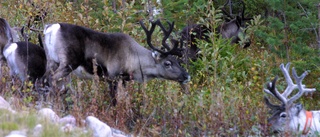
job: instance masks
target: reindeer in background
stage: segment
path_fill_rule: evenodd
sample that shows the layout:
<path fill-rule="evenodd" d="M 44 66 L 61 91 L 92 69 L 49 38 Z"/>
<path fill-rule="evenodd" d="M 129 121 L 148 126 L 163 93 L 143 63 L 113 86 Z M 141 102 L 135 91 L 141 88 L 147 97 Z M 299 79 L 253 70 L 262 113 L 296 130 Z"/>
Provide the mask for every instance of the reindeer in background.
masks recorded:
<path fill-rule="evenodd" d="M 306 71 L 300 76 L 297 75 L 296 70 L 292 68 L 293 77 L 297 84 L 294 84 L 291 78 L 289 72 L 290 67 L 290 63 L 286 64 L 288 65 L 281 64 L 280 67 L 284 75 L 286 82 L 289 84 L 283 93 L 279 93 L 276 87 L 276 84 L 278 77 L 275 77 L 273 81 L 267 84 L 267 87 L 264 92 L 273 96 L 281 102 L 281 105 L 276 105 L 271 103 L 269 99 L 265 95 L 264 99 L 267 106 L 271 109 L 270 112 L 272 115 L 268 120 L 269 125 L 271 126 L 271 130 L 275 133 L 283 132 L 287 131 L 295 133 L 301 133 L 304 135 L 314 135 L 315 132 L 320 132 L 320 111 L 309 111 L 305 110 L 302 104 L 298 103 L 294 103 L 294 101 L 298 100 L 303 94 L 308 93 L 312 93 L 317 90 L 314 88 L 306 88 L 302 83 L 302 81 L 306 76 L 309 73 Z M 290 98 L 287 97 L 296 89 L 298 89 L 298 92 Z"/>
<path fill-rule="evenodd" d="M 207 42 L 210 42 L 210 38 L 209 38 L 208 34 L 212 32 L 212 28 L 205 26 L 207 25 L 201 24 L 192 24 L 187 26 L 180 32 L 181 38 L 180 37 L 181 48 L 185 47 L 183 54 L 183 62 L 187 63 L 189 59 L 193 60 L 197 59 L 198 55 L 198 53 L 200 50 L 197 45 L 197 40 L 203 40 Z M 250 20 L 252 19 L 250 18 L 245 18 L 244 15 L 245 9 L 245 5 L 243 1 L 241 1 L 242 7 L 241 15 L 234 16 L 232 13 L 228 13 L 226 9 L 225 8 L 228 4 L 232 5 L 231 1 L 229 0 L 223 5 L 222 11 L 227 17 L 223 18 L 226 20 L 217 28 L 216 27 L 216 32 L 222 36 L 222 38 L 229 39 L 230 39 L 231 44 L 239 43 L 240 39 L 240 35 L 245 35 L 242 28 L 244 27 L 245 23 L 245 21 Z M 250 40 L 246 39 L 243 39 L 244 43 L 243 47 L 246 48 L 250 46 Z M 230 6 L 230 11 L 232 11 L 232 6 Z"/>
<path fill-rule="evenodd" d="M 7 63 L 10 69 L 10 76 L 18 76 L 21 81 L 23 82 L 28 79 L 35 83 L 38 79 L 42 78 L 46 68 L 46 57 L 45 52 L 43 48 L 40 34 L 38 35 L 40 46 L 36 45 L 32 43 L 28 42 L 28 36 L 24 32 L 24 26 L 21 30 L 21 35 L 24 37 L 25 41 L 19 41 L 19 36 L 16 30 L 10 27 L 6 20 L 0 18 L 0 25 L 1 31 L 0 35 L 1 51 L 1 56 Z"/>

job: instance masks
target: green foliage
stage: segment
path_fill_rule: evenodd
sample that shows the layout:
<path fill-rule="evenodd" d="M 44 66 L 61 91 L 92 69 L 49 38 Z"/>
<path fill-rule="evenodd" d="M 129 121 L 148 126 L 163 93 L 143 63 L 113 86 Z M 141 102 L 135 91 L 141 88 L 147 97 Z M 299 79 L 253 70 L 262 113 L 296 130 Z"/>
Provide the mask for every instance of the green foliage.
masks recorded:
<path fill-rule="evenodd" d="M 309 50 L 308 49 L 313 48 L 309 46 L 315 43 L 315 35 L 314 35 L 316 27 L 315 24 L 317 23 L 316 14 L 308 12 L 311 11 L 316 11 L 315 6 L 310 6 L 317 4 L 314 2 L 307 3 L 309 2 L 289 1 L 291 2 L 271 0 L 268 5 L 271 9 L 274 15 L 268 16 L 267 20 L 268 26 L 264 30 L 264 34 L 260 34 L 261 36 L 260 38 L 265 40 L 266 43 L 271 46 L 273 52 L 283 58 L 294 56 L 291 58 L 295 58 L 294 54 L 300 54 Z M 288 62 L 292 59 L 287 58 Z"/>
<path fill-rule="evenodd" d="M 317 47 L 317 27 L 319 27 L 318 23 L 317 14 L 318 13 L 315 5 L 319 2 L 314 0 L 302 1 L 284 1 L 272 0 L 268 2 L 267 8 L 269 6 L 269 15 L 266 19 L 266 23 L 267 25 L 259 29 L 256 34 L 257 38 L 262 44 L 261 46 L 267 45 L 268 49 L 270 50 L 270 54 L 275 55 L 280 58 L 275 61 L 278 62 L 274 69 L 278 69 L 278 64 L 282 63 L 291 62 L 293 66 L 297 69 L 299 74 L 303 73 L 303 71 L 307 70 L 311 72 L 309 76 L 304 81 L 308 85 L 312 85 L 312 87 L 319 87 L 318 80 L 319 74 L 319 50 Z M 281 72 L 278 70 L 278 75 L 282 76 Z M 310 102 L 308 103 L 312 102 L 309 98 Z"/>
<path fill-rule="evenodd" d="M 0 126 L 2 130 L 8 130 L 9 131 L 14 130 L 18 130 L 18 126 L 17 123 L 11 122 L 3 122 L 3 124 L 2 122 Z"/>

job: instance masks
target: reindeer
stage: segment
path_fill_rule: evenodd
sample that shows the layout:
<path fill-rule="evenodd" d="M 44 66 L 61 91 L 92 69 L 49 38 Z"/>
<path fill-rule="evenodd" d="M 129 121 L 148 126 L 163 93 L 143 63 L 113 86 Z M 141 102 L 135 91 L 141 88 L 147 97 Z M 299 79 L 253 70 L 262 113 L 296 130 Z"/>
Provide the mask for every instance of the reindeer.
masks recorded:
<path fill-rule="evenodd" d="M 37 79 L 43 78 L 42 77 L 45 72 L 46 66 L 46 56 L 43 48 L 41 39 L 41 35 L 39 33 L 39 40 L 40 46 L 34 44 L 29 42 L 27 37 L 23 32 L 24 28 L 21 29 L 21 33 L 24 37 L 26 41 L 14 42 L 15 37 L 14 39 L 12 36 L 17 36 L 16 31 L 12 31 L 9 24 L 3 19 L 1 20 L 0 21 L 6 25 L 1 25 L 2 30 L 3 29 L 7 31 L 3 31 L 1 32 L 7 32 L 5 34 L 0 34 L 5 36 L 4 38 L 3 36 L 1 41 L 3 40 L 7 41 L 6 42 L 1 55 L 3 55 L 10 69 L 10 75 L 13 76 L 18 76 L 22 82 L 26 81 L 28 79 L 35 83 Z"/>
<path fill-rule="evenodd" d="M 183 28 L 181 32 L 180 31 L 181 39 L 180 37 L 181 49 L 184 44 L 189 45 L 191 46 L 186 48 L 185 49 L 183 54 L 184 58 L 184 62 L 186 62 L 190 59 L 193 60 L 197 59 L 198 53 L 200 50 L 197 45 L 197 40 L 203 40 L 210 43 L 210 39 L 208 35 L 212 32 L 212 28 L 202 24 L 192 24 Z M 241 1 L 242 7 L 241 16 L 236 16 L 234 17 L 225 10 L 226 5 L 230 2 L 228 0 L 224 5 L 222 9 L 223 12 L 228 18 L 226 18 L 224 22 L 216 29 L 216 32 L 222 36 L 222 38 L 229 39 L 231 39 L 231 44 L 239 43 L 240 39 L 239 35 L 244 35 L 243 29 L 244 25 L 244 21 L 252 19 L 250 18 L 246 18 L 244 17 L 245 5 L 243 1 Z M 246 48 L 250 46 L 250 40 L 245 40 L 244 46 L 242 47 Z"/>
<path fill-rule="evenodd" d="M 13 42 L 17 42 L 21 40 L 20 39 L 19 36 L 17 32 L 17 28 L 15 27 L 16 28 L 11 28 L 7 21 L 5 19 L 1 18 L 0 19 L 0 60 L 1 62 L 5 61 L 5 57 L 3 55 L 3 50 L 6 45 Z"/>
<path fill-rule="evenodd" d="M 264 98 L 266 104 L 271 110 L 272 115 L 268 120 L 269 125 L 271 125 L 271 130 L 276 133 L 286 131 L 298 133 L 302 133 L 304 135 L 312 135 L 316 132 L 320 132 L 320 111 L 308 111 L 303 108 L 302 104 L 293 102 L 297 100 L 305 93 L 312 93 L 317 90 L 314 88 L 306 88 L 302 83 L 302 81 L 306 76 L 309 73 L 306 71 L 300 76 L 297 75 L 296 70 L 292 68 L 293 77 L 297 83 L 293 83 L 289 73 L 290 63 L 286 64 L 288 65 L 281 64 L 280 67 L 284 75 L 286 81 L 288 85 L 283 93 L 279 93 L 276 87 L 276 84 L 278 77 L 275 77 L 273 81 L 267 84 L 267 88 L 263 91 L 277 98 L 281 103 L 281 105 L 272 104 L 266 96 Z M 298 93 L 290 98 L 287 97 L 296 89 L 298 89 Z"/>
<path fill-rule="evenodd" d="M 211 33 L 211 29 L 202 24 L 191 24 L 193 25 L 189 25 L 184 28 L 183 29 L 180 33 L 181 38 L 180 39 L 181 48 L 183 49 L 183 47 L 182 46 L 186 44 L 186 47 L 183 54 L 182 52 L 182 54 L 184 57 L 183 62 L 188 62 L 189 59 L 193 60 L 197 59 L 198 52 L 200 51 L 200 50 L 197 45 L 197 40 L 205 40 L 206 42 L 210 42 L 210 40 L 208 34 Z M 188 46 L 189 44 L 190 46 L 190 47 Z"/>
<path fill-rule="evenodd" d="M 75 74 L 81 77 L 92 77 L 93 71 L 93 65 L 96 65 L 99 69 L 98 75 L 106 78 L 109 82 L 109 87 L 111 91 L 111 97 L 115 98 L 115 90 L 112 83 L 119 76 L 126 76 L 128 80 L 132 80 L 140 82 L 144 82 L 154 78 L 159 78 L 177 81 L 184 84 L 190 81 L 190 76 L 185 69 L 180 66 L 176 58 L 172 55 L 174 48 L 166 52 L 159 50 L 152 46 L 150 41 L 152 32 L 156 24 L 161 24 L 159 20 L 152 23 L 151 31 L 147 31 L 147 40 L 151 48 L 155 50 L 154 52 L 143 47 L 127 34 L 121 33 L 102 33 L 80 26 L 64 23 L 59 23 L 48 25 L 46 26 L 44 31 L 45 37 L 45 50 L 47 54 L 48 62 L 47 72 L 54 82 L 66 76 L 71 72 L 77 72 Z M 164 40 L 168 38 L 171 32 L 166 34 Z M 93 58 L 96 63 L 92 63 Z M 53 74 L 49 73 L 53 70 Z"/>

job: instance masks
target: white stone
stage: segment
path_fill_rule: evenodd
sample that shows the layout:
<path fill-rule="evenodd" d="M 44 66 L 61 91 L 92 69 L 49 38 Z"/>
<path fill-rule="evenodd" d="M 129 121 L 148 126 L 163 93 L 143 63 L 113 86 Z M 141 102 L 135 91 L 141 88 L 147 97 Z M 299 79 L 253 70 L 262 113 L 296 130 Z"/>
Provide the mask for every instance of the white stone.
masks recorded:
<path fill-rule="evenodd" d="M 10 111 L 14 113 L 16 111 L 12 110 L 12 109 L 10 105 L 4 98 L 0 96 L 0 109 L 5 109 Z"/>
<path fill-rule="evenodd" d="M 86 119 L 86 124 L 89 129 L 93 131 L 93 136 L 96 137 L 113 137 L 112 131 L 110 127 L 106 124 L 100 121 L 100 120 L 93 116 L 88 116 Z"/>
<path fill-rule="evenodd" d="M 18 131 L 11 131 L 9 135 L 5 136 L 6 137 L 28 137 L 26 135 L 26 131 L 20 131 L 16 130 Z"/>
<path fill-rule="evenodd" d="M 119 130 L 112 128 L 112 133 L 113 131 L 112 135 L 113 133 L 113 137 L 125 137 L 129 136 L 127 135 L 123 132 Z"/>
<path fill-rule="evenodd" d="M 52 109 L 48 108 L 43 108 L 38 111 L 38 115 L 46 120 L 50 120 L 49 121 L 54 123 L 58 123 L 60 119 L 59 117 Z"/>
<path fill-rule="evenodd" d="M 62 125 L 70 124 L 72 126 L 76 126 L 76 118 L 75 117 L 71 115 L 68 115 L 64 117 L 59 120 L 59 123 Z"/>
<path fill-rule="evenodd" d="M 61 131 L 66 132 L 68 133 L 73 131 L 75 127 L 75 126 L 72 125 L 68 123 L 66 124 L 60 128 Z"/>
<path fill-rule="evenodd" d="M 40 124 L 38 124 L 34 127 L 33 132 L 33 136 L 36 137 L 40 137 L 43 129 L 43 126 Z"/>
<path fill-rule="evenodd" d="M 26 136 L 18 134 L 10 134 L 6 136 L 4 137 L 26 137 Z"/>

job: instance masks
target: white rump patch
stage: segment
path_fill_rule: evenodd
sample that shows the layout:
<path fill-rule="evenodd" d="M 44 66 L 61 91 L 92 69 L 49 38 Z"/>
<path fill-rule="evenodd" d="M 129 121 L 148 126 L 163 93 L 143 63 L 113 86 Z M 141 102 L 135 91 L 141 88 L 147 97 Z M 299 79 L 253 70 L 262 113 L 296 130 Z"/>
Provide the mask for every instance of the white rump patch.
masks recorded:
<path fill-rule="evenodd" d="M 44 34 L 51 33 L 55 31 L 55 32 L 60 28 L 60 24 L 56 23 L 57 24 L 47 25 L 45 27 Z"/>
<path fill-rule="evenodd" d="M 11 58 L 8 56 L 12 56 L 15 51 L 16 50 L 18 45 L 15 43 L 13 43 L 9 45 L 3 52 L 4 55 L 7 60 L 9 59 L 7 58 Z"/>
<path fill-rule="evenodd" d="M 19 71 L 18 64 L 16 57 L 16 51 L 18 47 L 17 43 L 11 43 L 3 52 L 4 55 L 6 59 L 10 69 L 10 74 L 11 76 L 16 74 L 19 75 L 23 73 Z"/>
<path fill-rule="evenodd" d="M 49 26 L 48 25 L 46 26 L 44 31 L 45 37 L 45 45 L 47 52 L 48 56 L 50 59 L 56 61 L 54 62 L 59 62 L 59 60 L 57 54 L 55 50 L 56 49 L 55 47 L 58 40 L 58 34 L 59 36 L 58 32 L 60 28 L 60 24 L 53 24 Z"/>

